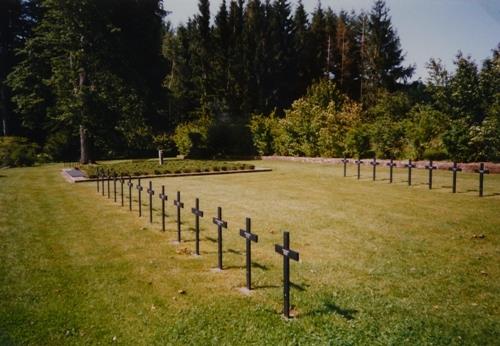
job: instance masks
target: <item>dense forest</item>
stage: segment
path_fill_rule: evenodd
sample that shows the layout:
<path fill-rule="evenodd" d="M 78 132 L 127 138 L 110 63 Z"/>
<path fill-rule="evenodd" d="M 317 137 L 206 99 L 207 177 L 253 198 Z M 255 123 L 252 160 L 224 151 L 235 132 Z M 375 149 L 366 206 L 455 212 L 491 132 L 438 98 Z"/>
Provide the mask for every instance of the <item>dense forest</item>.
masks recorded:
<path fill-rule="evenodd" d="M 184 24 L 174 28 L 168 21 L 168 4 L 158 0 L 5 0 L 0 2 L 0 86 L 2 129 L 0 155 L 4 165 L 26 164 L 35 161 L 79 160 L 86 162 L 98 159 L 146 156 L 160 147 L 172 154 L 212 157 L 255 154 L 272 154 L 306 156 L 342 156 L 427 159 L 451 159 L 461 161 L 500 160 L 500 46 L 493 47 L 492 55 L 478 66 L 473 59 L 457 52 L 454 71 L 448 71 L 438 58 L 427 63 L 428 76 L 425 81 L 412 81 L 414 66 L 404 65 L 405 55 L 387 6 L 383 0 L 374 1 L 372 8 L 360 13 L 339 11 L 319 5 L 308 14 L 300 1 L 293 4 L 287 0 L 225 0 L 212 16 L 208 0 L 199 0 L 197 13 Z"/>

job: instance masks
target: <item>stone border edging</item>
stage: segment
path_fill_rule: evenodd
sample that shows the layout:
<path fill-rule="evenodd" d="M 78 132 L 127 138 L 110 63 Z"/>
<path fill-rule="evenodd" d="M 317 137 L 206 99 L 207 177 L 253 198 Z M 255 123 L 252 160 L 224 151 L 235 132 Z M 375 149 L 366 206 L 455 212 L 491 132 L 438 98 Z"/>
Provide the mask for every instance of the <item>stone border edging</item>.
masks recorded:
<path fill-rule="evenodd" d="M 170 178 L 179 177 L 199 176 L 218 175 L 230 174 L 245 173 L 251 173 L 270 172 L 273 170 L 269 168 L 256 168 L 255 169 L 218 171 L 204 172 L 179 173 L 175 173 L 155 175 L 148 175 L 132 176 L 132 179 L 148 179 L 155 178 L 172 177 Z M 71 183 L 77 183 L 94 182 L 99 179 L 93 178 L 82 178 L 80 177 L 76 178 L 71 176 L 66 172 L 70 169 L 62 169 L 61 174 L 65 180 Z M 124 178 L 128 179 L 128 176 L 124 176 Z"/>
<path fill-rule="evenodd" d="M 329 164 L 342 164 L 342 158 L 332 158 L 310 157 L 275 156 L 261 156 L 262 160 L 267 161 L 265 160 L 287 161 L 308 163 Z M 479 168 L 479 162 L 475 162 L 473 163 L 458 163 L 459 167 L 461 167 L 464 172 L 475 172 L 475 170 Z M 486 168 L 493 174 L 500 174 L 500 163 L 484 162 Z M 447 170 L 453 166 L 453 162 L 447 161 L 433 161 L 433 163 L 439 170 Z M 425 165 L 427 165 L 429 161 L 412 161 L 418 169 L 425 169 Z M 398 168 L 404 168 L 404 165 L 409 162 L 406 160 L 394 160 L 394 162 Z M 386 166 L 384 165 L 391 160 L 377 159 L 381 166 Z M 367 165 L 372 158 L 364 158 L 363 160 Z M 352 158 L 348 158 L 351 164 L 356 159 Z"/>

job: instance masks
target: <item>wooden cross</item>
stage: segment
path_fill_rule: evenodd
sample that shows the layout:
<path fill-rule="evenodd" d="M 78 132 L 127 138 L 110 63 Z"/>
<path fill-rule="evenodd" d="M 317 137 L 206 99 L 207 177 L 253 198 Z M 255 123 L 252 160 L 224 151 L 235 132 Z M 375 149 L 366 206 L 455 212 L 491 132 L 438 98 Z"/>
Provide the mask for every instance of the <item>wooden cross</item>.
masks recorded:
<path fill-rule="evenodd" d="M 408 164 L 404 164 L 406 165 L 404 166 L 408 168 L 408 185 L 411 186 L 412 180 L 412 168 L 414 168 L 417 166 L 411 162 L 413 161 L 411 160 L 410 159 Z"/>
<path fill-rule="evenodd" d="M 372 178 L 374 182 L 376 179 L 376 166 L 380 164 L 380 163 L 376 161 L 376 157 L 374 157 L 372 161 L 370 163 L 373 167 L 373 169 Z"/>
<path fill-rule="evenodd" d="M 393 168 L 396 167 L 396 163 L 394 163 L 392 158 L 391 158 L 389 163 L 385 164 L 389 167 L 390 171 L 389 178 L 389 183 L 392 183 L 393 181 Z"/>
<path fill-rule="evenodd" d="M 426 168 L 429 172 L 429 178 L 428 183 L 429 189 L 432 189 L 432 186 L 433 170 L 437 169 L 437 166 L 434 166 L 432 160 L 430 160 L 428 165 L 425 166 L 425 170 Z"/>
<path fill-rule="evenodd" d="M 102 177 L 101 181 L 102 185 L 101 183 L 101 188 L 102 196 L 104 196 L 105 192 L 104 193 L 105 185 L 105 178 L 104 169 L 102 169 L 101 172 L 101 179 Z"/>
<path fill-rule="evenodd" d="M 200 233 L 199 226 L 199 218 L 204 216 L 204 212 L 199 208 L 199 198 L 196 198 L 195 203 L 195 207 L 191 209 L 192 212 L 195 216 L 195 254 L 199 256 L 200 255 L 199 250 L 199 231 Z"/>
<path fill-rule="evenodd" d="M 227 222 L 222 219 L 222 211 L 221 207 L 218 207 L 217 215 L 218 216 L 213 218 L 213 223 L 217 225 L 218 233 L 218 269 L 222 270 L 223 269 L 222 262 L 222 230 L 223 228 L 227 229 Z"/>
<path fill-rule="evenodd" d="M 100 171 L 97 167 L 96 172 L 96 177 L 97 189 L 97 193 L 101 192 L 100 191 L 99 184 L 100 186 Z"/>
<path fill-rule="evenodd" d="M 113 175 L 113 179 L 114 195 L 114 202 L 118 201 L 117 200 L 116 195 L 117 194 L 116 189 L 116 185 L 117 177 L 115 172 Z"/>
<path fill-rule="evenodd" d="M 138 191 L 138 199 L 139 217 L 143 216 L 142 215 L 142 200 L 141 196 L 143 189 L 143 187 L 139 184 L 141 184 L 141 180 L 142 179 L 138 178 L 138 184 L 137 182 L 136 188 Z"/>
<path fill-rule="evenodd" d="M 289 242 L 289 232 L 284 232 L 283 246 L 275 244 L 275 251 L 283 256 L 283 265 L 284 287 L 283 296 L 284 300 L 283 309 L 283 313 L 286 318 L 289 318 L 290 298 L 289 294 L 290 290 L 290 276 L 289 263 L 290 259 L 297 261 L 299 261 L 299 253 L 294 251 L 290 249 Z"/>
<path fill-rule="evenodd" d="M 251 242 L 258 242 L 258 236 L 251 232 L 251 218 L 246 218 L 246 229 L 244 230 L 240 229 L 240 236 L 246 239 L 246 288 L 251 291 Z"/>
<path fill-rule="evenodd" d="M 149 222 L 152 223 L 153 221 L 153 211 L 152 213 L 153 205 L 153 199 L 154 191 L 152 187 L 152 183 L 153 182 L 149 181 L 149 187 L 147 190 L 147 192 L 149 196 Z"/>
<path fill-rule="evenodd" d="M 129 174 L 128 183 L 127 183 L 129 190 L 129 211 L 132 211 L 132 192 L 133 184 L 131 178 L 131 177 Z"/>
<path fill-rule="evenodd" d="M 360 177 L 360 165 L 364 163 L 363 162 L 362 160 L 358 158 L 359 159 L 354 162 L 357 164 L 357 178 L 359 181 Z"/>
<path fill-rule="evenodd" d="M 484 174 L 488 174 L 490 173 L 488 169 L 485 169 L 484 164 L 485 163 L 480 163 L 480 168 L 475 172 L 479 173 L 479 179 L 480 177 L 479 184 L 479 196 L 482 197 L 483 197 L 484 178 Z"/>
<path fill-rule="evenodd" d="M 120 175 L 121 192 L 121 205 L 123 208 L 124 204 L 124 181 L 123 174 Z"/>
<path fill-rule="evenodd" d="M 108 168 L 107 173 L 107 177 L 106 175 L 107 183 L 107 196 L 109 200 L 110 197 L 110 172 Z"/>
<path fill-rule="evenodd" d="M 181 208 L 184 208 L 184 203 L 181 202 L 181 195 L 180 191 L 177 191 L 177 199 L 173 201 L 174 206 L 178 207 L 177 208 L 177 240 L 180 244 L 181 240 Z"/>
<path fill-rule="evenodd" d="M 453 162 L 453 166 L 448 169 L 449 170 L 453 172 L 452 179 L 452 193 L 456 193 L 457 172 L 463 171 L 462 170 L 462 168 L 458 167 L 457 162 Z"/>
<path fill-rule="evenodd" d="M 165 232 L 165 201 L 169 199 L 168 198 L 167 194 L 165 194 L 165 187 L 166 186 L 162 185 L 162 191 L 159 195 L 160 200 L 161 198 L 162 204 L 162 231 Z"/>
<path fill-rule="evenodd" d="M 344 157 L 341 161 L 342 163 L 343 161 L 343 173 L 344 175 L 342 176 L 346 177 L 346 171 L 347 163 L 349 163 L 349 160 Z"/>

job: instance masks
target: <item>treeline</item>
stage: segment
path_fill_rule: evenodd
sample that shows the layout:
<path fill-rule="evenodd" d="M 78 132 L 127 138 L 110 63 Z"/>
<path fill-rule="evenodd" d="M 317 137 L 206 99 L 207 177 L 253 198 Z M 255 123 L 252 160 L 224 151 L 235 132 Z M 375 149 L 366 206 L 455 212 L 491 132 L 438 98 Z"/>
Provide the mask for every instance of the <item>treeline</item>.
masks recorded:
<path fill-rule="evenodd" d="M 2 20 L 2 69 L 2 113 L 4 133 L 23 135 L 36 142 L 48 160 L 74 159 L 80 150 L 84 159 L 141 155 L 159 147 L 191 156 L 208 156 L 258 153 L 294 155 L 409 157 L 451 158 L 460 160 L 499 159 L 499 64 L 498 47 L 479 69 L 470 57 L 456 56 L 456 72 L 450 73 L 436 60 L 429 61 L 429 80 L 408 83 L 415 67 L 404 65 L 404 54 L 385 1 L 377 0 L 368 12 L 338 12 L 318 5 L 312 13 L 307 14 L 300 0 L 294 7 L 289 0 L 238 0 L 224 1 L 212 16 L 208 0 L 199 0 L 197 14 L 176 29 L 164 21 L 166 12 L 158 0 L 83 0 L 8 0 L 3 3 L 8 21 Z"/>

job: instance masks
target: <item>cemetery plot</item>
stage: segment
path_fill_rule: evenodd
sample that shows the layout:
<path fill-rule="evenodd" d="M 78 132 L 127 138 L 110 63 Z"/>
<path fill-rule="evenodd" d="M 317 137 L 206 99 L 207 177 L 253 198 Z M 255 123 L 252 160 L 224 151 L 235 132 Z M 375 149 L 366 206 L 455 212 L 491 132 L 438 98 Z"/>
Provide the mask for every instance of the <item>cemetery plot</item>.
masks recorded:
<path fill-rule="evenodd" d="M 157 160 L 137 160 L 128 162 L 110 163 L 105 165 L 108 171 L 117 175 L 145 176 L 152 175 L 161 175 L 191 173 L 237 171 L 255 170 L 255 165 L 251 164 L 224 161 L 202 160 L 172 159 L 165 160 L 161 166 Z M 99 176 L 100 166 L 93 165 L 82 166 L 81 170 L 90 178 L 95 178 Z"/>

